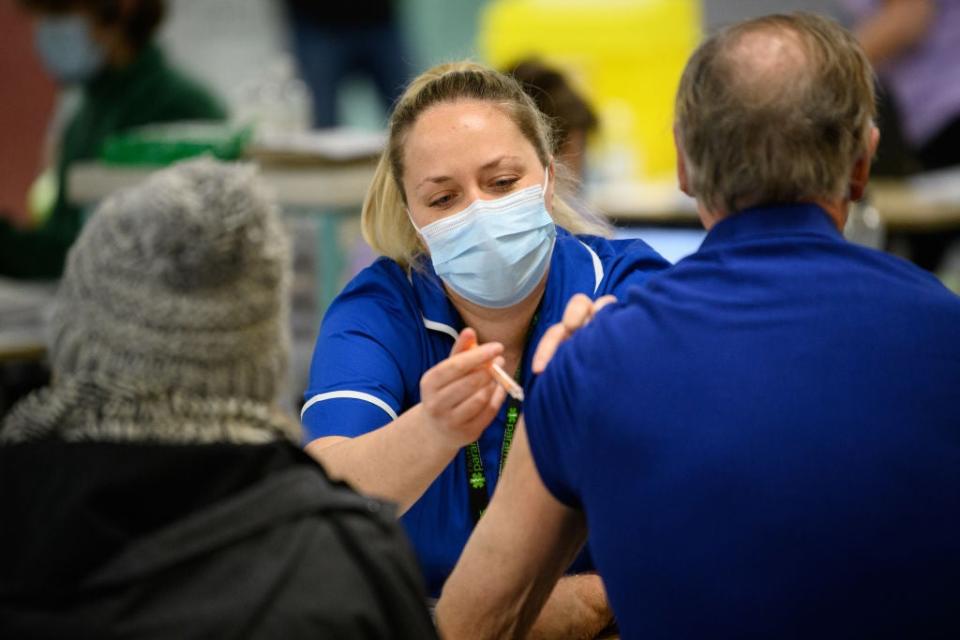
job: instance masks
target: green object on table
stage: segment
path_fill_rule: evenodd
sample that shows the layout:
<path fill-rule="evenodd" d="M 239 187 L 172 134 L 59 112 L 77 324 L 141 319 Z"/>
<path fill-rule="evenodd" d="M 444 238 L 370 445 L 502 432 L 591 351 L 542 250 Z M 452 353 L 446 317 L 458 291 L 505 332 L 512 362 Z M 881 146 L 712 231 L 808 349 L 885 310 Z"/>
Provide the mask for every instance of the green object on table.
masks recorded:
<path fill-rule="evenodd" d="M 252 137 L 252 128 L 232 126 L 228 124 L 200 122 L 172 123 L 141 127 L 111 136 L 105 141 L 101 151 L 101 159 L 107 164 L 165 166 L 184 159 L 206 154 L 221 160 L 235 160 L 240 158 Z"/>

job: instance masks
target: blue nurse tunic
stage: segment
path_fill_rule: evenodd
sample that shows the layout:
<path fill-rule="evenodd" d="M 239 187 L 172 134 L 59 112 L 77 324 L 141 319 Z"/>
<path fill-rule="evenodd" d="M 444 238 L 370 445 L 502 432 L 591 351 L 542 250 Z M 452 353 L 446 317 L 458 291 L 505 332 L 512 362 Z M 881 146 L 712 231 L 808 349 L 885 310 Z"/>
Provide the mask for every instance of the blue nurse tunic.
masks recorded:
<path fill-rule="evenodd" d="M 448 357 L 455 339 L 464 324 L 427 259 L 420 268 L 406 271 L 390 259 L 382 258 L 356 276 L 333 302 L 323 320 L 312 361 L 310 378 L 301 417 L 309 440 L 327 436 L 357 437 L 383 426 L 420 401 L 419 385 L 422 374 Z M 640 240 L 612 240 L 591 236 L 575 236 L 559 228 L 544 296 L 522 360 L 523 386 L 528 391 L 534 378 L 529 368 L 535 347 L 547 329 L 561 320 L 567 301 L 579 292 L 595 298 L 606 294 L 625 295 L 627 287 L 643 283 L 648 276 L 670 265 L 652 249 Z M 453 568 L 473 528 L 465 456 L 456 456 L 402 519 L 420 561 L 430 594 L 437 595 Z M 497 482 L 507 403 L 480 438 L 479 445 L 488 487 L 492 493 Z M 589 558 L 581 558 L 572 570 L 591 570 Z"/>

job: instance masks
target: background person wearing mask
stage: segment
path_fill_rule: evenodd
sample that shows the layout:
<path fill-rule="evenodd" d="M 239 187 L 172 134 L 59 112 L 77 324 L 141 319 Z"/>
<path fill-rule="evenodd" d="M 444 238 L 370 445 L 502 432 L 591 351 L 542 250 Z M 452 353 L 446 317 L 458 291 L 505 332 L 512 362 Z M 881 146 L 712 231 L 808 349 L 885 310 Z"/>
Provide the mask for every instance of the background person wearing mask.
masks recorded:
<path fill-rule="evenodd" d="M 605 309 L 558 349 L 531 394 L 499 489 L 448 582 L 436 611 L 441 634 L 450 638 L 521 637 L 589 530 L 589 546 L 606 585 L 623 638 L 791 638 L 958 637 L 956 585 L 960 570 L 960 432 L 956 394 L 960 384 L 960 301 L 928 273 L 898 258 L 848 242 L 841 235 L 850 202 L 863 196 L 877 139 L 872 71 L 854 37 L 826 18 L 801 14 L 761 18 L 733 26 L 710 38 L 692 55 L 679 85 L 675 126 L 680 187 L 695 198 L 707 235 L 699 250 Z M 537 352 L 534 367 L 543 368 L 558 340 L 581 326 L 598 305 L 579 297 Z"/>
<path fill-rule="evenodd" d="M 104 201 L 73 247 L 52 311 L 50 354 L 56 380 L 17 404 L 0 429 L 0 638 L 104 637 L 171 638 L 435 638 L 416 563 L 390 508 L 334 482 L 299 448 L 300 426 L 276 405 L 289 354 L 288 309 L 291 264 L 287 235 L 276 209 L 265 197 L 251 167 L 224 165 L 205 160 L 180 164 Z"/>
<path fill-rule="evenodd" d="M 496 361 L 528 391 L 534 381 L 529 362 L 535 345 L 548 327 L 558 321 L 569 298 L 578 293 L 594 297 L 623 292 L 668 264 L 642 241 L 612 241 L 591 234 L 607 229 L 571 209 L 557 193 L 552 132 L 531 99 L 513 78 L 473 63 L 453 63 L 435 67 L 414 80 L 399 101 L 390 121 L 388 141 L 363 208 L 362 221 L 365 238 L 383 256 L 358 275 L 335 300 L 323 318 L 301 416 L 310 440 L 307 449 L 332 473 L 363 491 L 398 502 L 432 594 L 436 596 L 486 505 L 510 448 L 521 405 L 494 382 L 488 366 Z M 601 582 L 596 575 L 578 575 L 562 580 L 539 631 L 564 637 L 573 629 L 588 637 L 610 621 Z M 590 569 L 589 559 L 583 557 L 573 570 Z"/>
<path fill-rule="evenodd" d="M 152 123 L 187 120 L 217 120 L 227 116 L 223 106 L 210 93 L 169 65 L 160 49 L 153 42 L 153 37 L 164 16 L 164 0 L 18 0 L 20 5 L 35 17 L 36 46 L 44 65 L 61 85 L 81 87 L 79 105 L 59 137 L 54 165 L 42 180 L 52 180 L 52 185 L 46 188 L 52 197 L 41 205 L 27 228 L 16 228 L 0 220 L 0 275 L 22 278 L 57 278 L 62 271 L 66 253 L 82 227 L 82 210 L 71 202 L 67 187 L 67 175 L 74 162 L 98 158 L 105 139 L 130 128 Z"/>

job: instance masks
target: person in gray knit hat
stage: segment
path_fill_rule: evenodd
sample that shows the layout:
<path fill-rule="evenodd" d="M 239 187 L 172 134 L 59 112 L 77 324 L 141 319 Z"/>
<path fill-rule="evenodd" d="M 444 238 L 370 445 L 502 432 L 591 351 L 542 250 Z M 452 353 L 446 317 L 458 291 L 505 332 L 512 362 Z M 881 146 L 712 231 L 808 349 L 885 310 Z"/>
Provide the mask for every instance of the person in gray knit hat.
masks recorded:
<path fill-rule="evenodd" d="M 273 208 L 254 179 L 254 168 L 225 165 L 202 159 L 156 173 L 139 188 L 123 191 L 106 200 L 72 248 L 50 319 L 50 357 L 57 384 L 20 404 L 11 414 L 0 436 L 5 440 L 20 440 L 57 432 L 67 440 L 98 439 L 179 442 L 262 442 L 278 436 L 299 441 L 299 426 L 273 409 L 286 369 L 289 348 L 287 298 L 290 260 L 287 237 Z"/>
<path fill-rule="evenodd" d="M 333 480 L 299 447 L 300 425 L 276 407 L 288 356 L 287 305 L 291 266 L 286 232 L 251 168 L 199 159 L 158 172 L 141 185 L 108 198 L 94 215 L 71 250 L 50 321 L 51 386 L 27 397 L 11 410 L 0 433 L 0 637 L 42 637 L 435 638 L 419 571 L 391 506 L 362 496 Z"/>

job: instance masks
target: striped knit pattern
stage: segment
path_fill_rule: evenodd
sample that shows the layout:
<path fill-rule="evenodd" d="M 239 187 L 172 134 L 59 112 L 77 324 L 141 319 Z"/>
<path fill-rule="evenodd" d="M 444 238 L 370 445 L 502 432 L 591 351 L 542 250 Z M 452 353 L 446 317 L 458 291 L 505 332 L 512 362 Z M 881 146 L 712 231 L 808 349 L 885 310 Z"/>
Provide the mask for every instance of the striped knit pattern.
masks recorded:
<path fill-rule="evenodd" d="M 49 438 L 75 442 L 84 441 L 133 442 L 167 444 L 208 444 L 213 443 L 260 444 L 283 439 L 299 444 L 301 437 L 300 424 L 271 405 L 244 398 L 201 397 L 185 392 L 153 391 L 134 385 L 128 388 L 116 384 L 70 378 L 33 394 L 16 405 L 6 419 L 0 434 L 0 443 L 7 444 Z"/>

